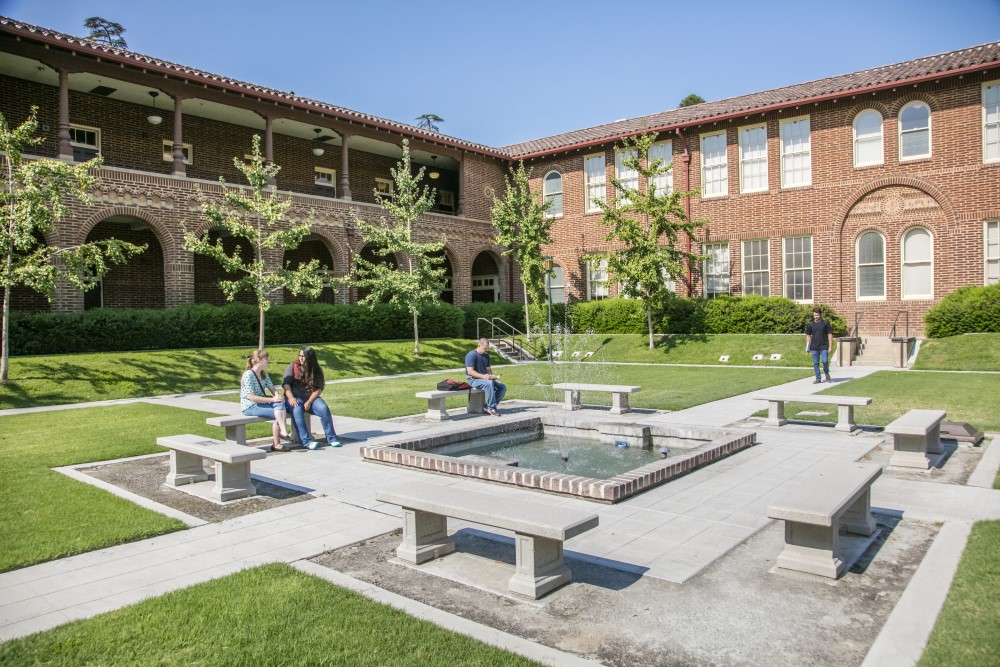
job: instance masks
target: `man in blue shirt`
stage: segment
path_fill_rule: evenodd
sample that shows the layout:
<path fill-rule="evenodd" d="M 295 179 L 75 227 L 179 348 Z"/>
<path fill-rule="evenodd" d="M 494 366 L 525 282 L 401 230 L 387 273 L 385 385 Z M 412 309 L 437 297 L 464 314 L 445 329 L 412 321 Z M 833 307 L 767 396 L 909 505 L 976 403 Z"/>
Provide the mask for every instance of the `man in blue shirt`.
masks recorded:
<path fill-rule="evenodd" d="M 486 338 L 480 338 L 476 349 L 466 355 L 465 362 L 468 384 L 475 388 L 481 389 L 485 392 L 486 406 L 486 413 L 495 416 L 499 415 L 498 405 L 505 395 L 507 387 L 499 381 L 499 375 L 492 374 L 490 355 L 488 354 L 489 342 Z"/>

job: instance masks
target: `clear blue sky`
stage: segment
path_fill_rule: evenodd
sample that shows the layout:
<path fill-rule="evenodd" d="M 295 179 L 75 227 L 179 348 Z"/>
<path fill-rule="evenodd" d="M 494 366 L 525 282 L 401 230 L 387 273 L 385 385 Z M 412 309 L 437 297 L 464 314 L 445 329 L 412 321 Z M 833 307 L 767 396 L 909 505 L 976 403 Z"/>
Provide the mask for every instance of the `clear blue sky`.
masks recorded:
<path fill-rule="evenodd" d="M 70 34 L 85 35 L 84 18 L 96 15 L 123 24 L 131 50 L 405 123 L 426 112 L 445 118 L 440 131 L 469 141 L 498 146 L 674 108 L 690 92 L 715 100 L 917 58 L 1000 39 L 1000 0 L 890 0 L 792 1 L 558 0 L 528 2 L 521 0 L 423 0 L 283 1 L 141 0 L 0 0 L 0 14 Z"/>

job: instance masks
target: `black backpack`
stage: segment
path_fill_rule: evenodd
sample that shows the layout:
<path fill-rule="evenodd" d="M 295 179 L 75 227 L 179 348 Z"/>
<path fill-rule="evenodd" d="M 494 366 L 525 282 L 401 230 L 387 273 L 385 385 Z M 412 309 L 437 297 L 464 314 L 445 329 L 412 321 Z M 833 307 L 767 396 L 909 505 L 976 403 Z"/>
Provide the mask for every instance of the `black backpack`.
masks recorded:
<path fill-rule="evenodd" d="M 465 382 L 458 382 L 450 379 L 446 379 L 437 384 L 437 389 L 441 391 L 471 390 L 472 386 Z"/>

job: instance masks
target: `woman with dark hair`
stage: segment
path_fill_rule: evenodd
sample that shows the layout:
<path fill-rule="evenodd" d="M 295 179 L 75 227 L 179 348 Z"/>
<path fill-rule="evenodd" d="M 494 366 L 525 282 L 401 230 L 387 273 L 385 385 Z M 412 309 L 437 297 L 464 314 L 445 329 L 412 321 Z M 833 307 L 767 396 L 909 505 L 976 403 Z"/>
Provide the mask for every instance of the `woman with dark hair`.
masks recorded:
<path fill-rule="evenodd" d="M 325 385 L 325 379 L 314 349 L 308 346 L 300 349 L 297 360 L 287 367 L 284 374 L 283 385 L 286 403 L 290 410 L 302 444 L 309 449 L 314 451 L 320 444 L 313 439 L 309 429 L 306 413 L 314 414 L 320 419 L 327 443 L 332 447 L 341 447 L 333 425 L 332 416 L 326 402 L 320 397 Z"/>
<path fill-rule="evenodd" d="M 274 420 L 272 431 L 272 450 L 283 451 L 281 440 L 289 441 L 290 437 L 286 428 L 286 412 L 282 394 L 274 385 L 266 370 L 269 363 L 269 357 L 266 351 L 257 349 L 247 357 L 245 371 L 241 379 L 241 410 L 244 415 L 260 417 Z"/>

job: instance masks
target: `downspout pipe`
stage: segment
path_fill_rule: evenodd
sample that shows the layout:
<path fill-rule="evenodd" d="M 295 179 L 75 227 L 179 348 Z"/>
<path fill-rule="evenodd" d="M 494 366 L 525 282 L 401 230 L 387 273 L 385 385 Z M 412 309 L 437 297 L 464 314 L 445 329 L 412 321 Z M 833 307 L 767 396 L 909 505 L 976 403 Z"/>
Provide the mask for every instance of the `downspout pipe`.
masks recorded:
<path fill-rule="evenodd" d="M 684 149 L 683 153 L 681 157 L 684 167 L 684 186 L 685 192 L 690 192 L 690 156 L 686 142 L 680 127 L 676 127 L 675 131 Z M 687 259 L 687 296 L 692 297 L 692 271 L 690 258 Z M 689 223 L 691 220 L 691 210 L 690 195 L 686 195 L 684 199 L 686 217 Z M 687 237 L 687 253 L 690 255 L 692 249 L 690 237 Z"/>

